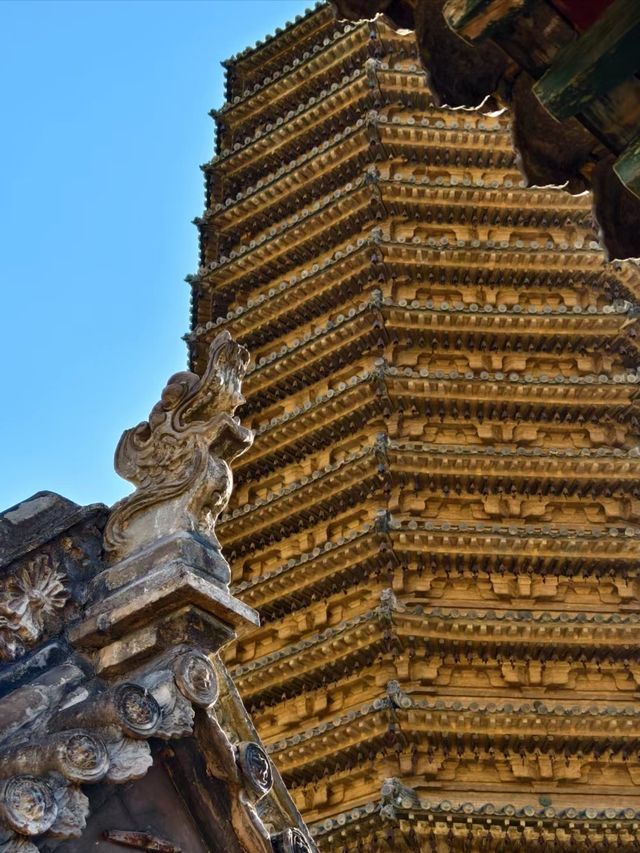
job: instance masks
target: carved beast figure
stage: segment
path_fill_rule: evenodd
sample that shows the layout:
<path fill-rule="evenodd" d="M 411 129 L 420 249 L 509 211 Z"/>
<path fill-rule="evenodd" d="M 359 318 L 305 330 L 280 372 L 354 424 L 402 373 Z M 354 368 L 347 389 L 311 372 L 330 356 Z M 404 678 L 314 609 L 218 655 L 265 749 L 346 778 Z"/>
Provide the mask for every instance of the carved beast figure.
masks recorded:
<path fill-rule="evenodd" d="M 105 548 L 111 561 L 120 560 L 162 538 L 188 532 L 203 540 L 203 544 L 219 549 L 214 529 L 217 518 L 228 502 L 232 487 L 232 474 L 228 463 L 251 446 L 254 433 L 241 426 L 234 412 L 244 400 L 239 389 L 249 361 L 249 353 L 224 331 L 211 342 L 207 367 L 202 377 L 190 371 L 180 372 L 171 377 L 147 420 L 123 433 L 115 452 L 115 469 L 122 477 L 135 484 L 136 490 L 113 507 L 105 532 Z"/>

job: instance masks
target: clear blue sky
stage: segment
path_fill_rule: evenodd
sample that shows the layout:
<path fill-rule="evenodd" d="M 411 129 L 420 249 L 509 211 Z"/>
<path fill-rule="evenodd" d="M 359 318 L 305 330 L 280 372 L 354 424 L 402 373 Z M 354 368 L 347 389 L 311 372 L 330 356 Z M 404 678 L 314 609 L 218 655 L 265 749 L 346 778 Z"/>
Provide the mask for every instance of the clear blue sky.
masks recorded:
<path fill-rule="evenodd" d="M 300 0 L 73 0 L 69 2 L 26 0 L 0 3 L 0 101 L 2 112 L 0 140 L 0 361 L 4 375 L 0 425 L 0 510 L 42 489 L 54 490 L 80 503 L 115 501 L 129 489 L 112 471 L 113 452 L 121 431 L 145 418 L 170 374 L 186 365 L 186 349 L 181 337 L 188 325 L 188 288 L 182 279 L 197 266 L 197 233 L 190 220 L 203 211 L 203 183 L 199 165 L 213 153 L 213 123 L 206 113 L 224 100 L 221 61 L 305 10 Z"/>

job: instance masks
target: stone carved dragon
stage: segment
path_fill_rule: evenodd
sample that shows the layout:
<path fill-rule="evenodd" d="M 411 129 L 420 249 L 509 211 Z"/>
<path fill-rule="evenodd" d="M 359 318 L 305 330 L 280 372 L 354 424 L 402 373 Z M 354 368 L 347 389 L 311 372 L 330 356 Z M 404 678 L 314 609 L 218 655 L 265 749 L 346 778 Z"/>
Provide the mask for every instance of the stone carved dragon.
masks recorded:
<path fill-rule="evenodd" d="M 214 529 L 217 518 L 228 502 L 232 487 L 232 474 L 228 463 L 251 446 L 254 433 L 241 426 L 234 412 L 243 401 L 240 386 L 248 365 L 249 355 L 246 349 L 232 340 L 228 332 L 223 332 L 211 342 L 207 367 L 202 377 L 190 371 L 180 372 L 171 377 L 147 420 L 123 433 L 115 453 L 115 468 L 118 473 L 138 488 L 114 506 L 105 531 L 105 548 L 112 562 L 123 559 L 163 537 L 190 533 L 219 552 L 219 546 Z"/>

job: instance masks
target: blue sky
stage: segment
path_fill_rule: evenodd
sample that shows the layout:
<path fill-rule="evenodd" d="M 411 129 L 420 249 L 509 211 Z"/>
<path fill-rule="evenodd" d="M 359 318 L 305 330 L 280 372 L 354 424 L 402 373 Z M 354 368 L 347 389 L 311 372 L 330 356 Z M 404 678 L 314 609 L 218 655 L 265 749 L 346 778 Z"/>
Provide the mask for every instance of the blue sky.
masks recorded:
<path fill-rule="evenodd" d="M 206 113 L 223 101 L 221 61 L 305 10 L 300 0 L 70 0 L 5 0 L 0 3 L 0 99 L 3 121 L 0 136 L 0 357 L 4 381 L 0 439 L 0 510 L 46 488 L 82 503 L 115 501 L 129 489 L 112 471 L 113 452 L 121 431 L 145 418 L 170 374 L 185 367 L 186 351 L 181 337 L 188 325 L 188 288 L 182 279 L 197 266 L 197 234 L 191 220 L 203 210 L 203 184 L 199 164 L 209 159 L 213 150 L 213 123 Z"/>

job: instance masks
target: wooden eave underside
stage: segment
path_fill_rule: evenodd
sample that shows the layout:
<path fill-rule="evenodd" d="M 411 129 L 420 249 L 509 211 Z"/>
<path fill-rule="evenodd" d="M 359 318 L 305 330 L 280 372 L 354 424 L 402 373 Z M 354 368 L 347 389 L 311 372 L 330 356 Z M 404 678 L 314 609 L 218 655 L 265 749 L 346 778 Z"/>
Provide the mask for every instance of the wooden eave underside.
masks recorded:
<path fill-rule="evenodd" d="M 223 233 L 235 233 L 250 220 L 252 226 L 276 220 L 304 205 L 306 198 L 337 187 L 345 168 L 392 157 L 402 157 L 409 161 L 441 167 L 448 165 L 500 170 L 512 167 L 514 158 L 507 128 L 482 126 L 480 131 L 477 122 L 466 120 L 462 128 L 446 111 L 429 110 L 432 116 L 427 127 L 424 119 L 419 123 L 387 117 L 380 112 L 370 112 L 319 145 L 311 147 L 296 158 L 237 194 L 210 207 L 204 221 L 211 222 Z M 217 173 L 216 167 L 206 166 L 205 171 Z M 518 176 L 514 174 L 516 187 L 520 182 Z"/>
<path fill-rule="evenodd" d="M 527 308 L 507 306 L 500 312 L 472 303 L 441 307 L 432 300 L 414 300 L 408 305 L 390 298 L 383 298 L 380 310 L 387 336 L 402 333 L 403 341 L 453 350 L 464 349 L 479 352 L 511 351 L 528 353 L 533 357 L 532 347 L 541 353 L 558 352 L 561 346 L 563 353 L 580 352 L 582 348 L 603 348 L 605 352 L 637 353 L 637 339 L 628 334 L 629 327 L 637 321 L 629 311 L 601 312 L 594 306 L 589 310 L 569 311 L 564 305 L 560 311 L 549 306 L 546 312 L 540 307 Z M 369 287 L 373 272 L 367 257 L 361 257 L 362 265 L 345 279 L 336 279 L 332 288 L 321 281 L 317 290 L 304 299 L 304 293 L 297 301 L 293 292 L 290 301 L 273 299 L 229 320 L 201 331 L 196 338 L 210 342 L 215 334 L 226 328 L 251 351 L 256 362 L 269 344 L 297 328 L 307 326 L 330 309 L 337 312 L 343 305 L 346 316 L 352 310 L 356 297 Z M 384 291 L 386 282 L 378 280 L 375 284 Z"/>
<path fill-rule="evenodd" d="M 514 806 L 477 805 L 472 803 L 452 804 L 450 800 L 421 804 L 416 795 L 405 800 L 377 799 L 327 820 L 320 821 L 310 826 L 314 839 L 325 849 L 356 851 L 364 845 L 375 850 L 386 850 L 390 853 L 413 853 L 417 850 L 430 849 L 439 842 L 448 853 L 467 853 L 472 842 L 488 853 L 520 853 L 524 850 L 533 849 L 546 853 L 557 853 L 582 845 L 596 853 L 614 849 L 617 853 L 635 853 L 640 843 L 640 814 L 630 807 L 600 810 L 590 808 L 546 809 L 538 804 Z"/>
<path fill-rule="evenodd" d="M 269 430 L 269 441 L 256 441 L 238 462 L 234 472 L 236 481 L 253 477 L 258 469 L 266 471 L 286 460 L 293 460 L 351 432 L 381 410 L 380 401 L 376 392 L 378 384 L 378 374 L 374 371 L 366 371 L 361 375 L 356 376 L 343 387 L 319 396 L 312 402 L 304 403 L 279 418 L 267 418 L 261 423 L 255 423 L 253 427 L 258 437 Z"/>
<path fill-rule="evenodd" d="M 277 69 L 270 75 L 266 75 L 242 96 L 236 97 L 214 113 L 223 135 L 227 141 L 236 134 L 251 132 L 263 121 L 263 115 L 285 115 L 288 111 L 309 100 L 311 96 L 319 97 L 325 90 L 327 80 L 340 80 L 350 74 L 372 54 L 381 52 L 392 53 L 395 61 L 402 57 L 415 59 L 415 49 L 411 39 L 400 35 L 392 30 L 385 29 L 382 40 L 378 25 L 373 23 L 347 24 L 343 29 L 335 29 L 322 42 L 318 42 L 306 52 L 307 56 L 295 57 L 291 64 L 286 64 Z"/>
<path fill-rule="evenodd" d="M 553 375 L 510 372 L 469 371 L 465 372 L 392 367 L 377 358 L 382 377 L 380 396 L 387 398 L 389 410 L 405 410 L 416 415 L 488 419 L 540 420 L 574 422 L 578 419 L 593 420 L 606 406 L 608 418 L 622 422 L 637 415 L 637 376 L 633 373 L 616 375 L 570 373 Z M 370 346 L 376 335 L 382 336 L 383 322 L 363 316 L 360 324 L 342 323 L 333 334 L 316 338 L 307 345 L 301 345 L 280 360 L 267 362 L 263 369 L 258 368 L 247 377 L 246 388 L 251 396 L 243 409 L 244 415 L 255 414 L 299 390 L 303 390 L 330 372 L 337 372 Z"/>
<path fill-rule="evenodd" d="M 498 502 L 503 495 L 507 501 L 526 496 L 551 503 L 557 514 L 561 504 L 570 510 L 597 505 L 599 496 L 615 494 L 617 503 L 628 493 L 637 494 L 640 458 L 570 459 L 544 455 L 528 457 L 513 455 L 509 457 L 486 453 L 456 455 L 456 449 L 451 447 L 432 449 L 413 443 L 391 443 L 388 448 L 378 444 L 363 448 L 341 462 L 316 471 L 314 475 L 290 484 L 278 493 L 255 504 L 247 503 L 223 517 L 219 523 L 219 534 L 226 547 L 240 550 L 247 537 L 256 549 L 320 520 L 333 517 L 375 493 L 380 496 L 408 488 L 416 498 L 453 503 L 454 519 L 460 500 L 475 506 L 484 496 L 495 495 Z M 621 505 L 620 512 L 639 519 L 640 500 Z"/>
<path fill-rule="evenodd" d="M 227 100 L 220 110 L 215 111 L 215 119 L 223 121 L 225 133 L 252 126 L 264 112 L 283 114 L 292 100 L 296 105 L 307 100 L 322 84 L 323 79 L 340 79 L 344 74 L 343 67 L 351 60 L 358 59 L 363 50 L 366 59 L 371 25 L 366 22 L 346 24 L 340 29 L 333 29 L 324 39 L 329 43 L 318 42 L 306 51 L 308 57 L 295 56 L 291 63 L 283 64 L 270 75 L 265 73 L 262 79 L 231 100 Z M 396 36 L 393 41 L 400 41 L 402 37 Z"/>
<path fill-rule="evenodd" d="M 248 81 L 255 78 L 259 81 L 264 77 L 266 69 L 273 65 L 277 68 L 282 67 L 290 55 L 297 55 L 317 42 L 335 28 L 335 18 L 329 5 L 321 2 L 316 2 L 315 6 L 308 9 L 294 21 L 288 23 L 285 27 L 276 29 L 275 33 L 227 59 L 222 63 L 232 78 L 244 81 L 244 89 L 248 88 Z M 240 93 L 233 89 L 226 94 L 228 98 Z"/>
<path fill-rule="evenodd" d="M 568 705 L 536 703 L 492 703 L 415 699 L 404 694 L 396 700 L 392 696 L 384 696 L 345 715 L 289 738 L 267 744 L 267 750 L 281 771 L 284 781 L 289 787 L 302 784 L 346 766 L 357 766 L 363 753 L 393 750 L 396 743 L 406 746 L 415 742 L 425 753 L 429 748 L 449 750 L 463 749 L 472 760 L 476 751 L 506 750 L 549 753 L 553 755 L 580 755 L 598 759 L 606 753 L 631 757 L 640 747 L 640 713 L 632 704 L 600 707 L 585 703 Z"/>
<path fill-rule="evenodd" d="M 279 283 L 249 299 L 247 304 L 228 312 L 227 316 L 197 327 L 187 338 L 203 346 L 224 328 L 254 351 L 262 345 L 342 304 L 342 300 L 359 294 L 367 281 L 375 282 L 385 295 L 403 280 L 416 280 L 419 286 L 427 284 L 448 286 L 454 292 L 461 286 L 487 288 L 488 293 L 478 293 L 478 299 L 495 299 L 494 289 L 506 288 L 522 290 L 521 299 L 531 293 L 535 301 L 520 308 L 528 324 L 539 325 L 535 312 L 555 314 L 564 311 L 577 313 L 580 309 L 589 315 L 588 324 L 601 326 L 602 322 L 592 315 L 601 313 L 597 306 L 606 287 L 615 295 L 640 293 L 639 276 L 616 277 L 615 271 L 600 267 L 562 271 L 552 268 L 551 259 L 557 261 L 558 255 L 543 251 L 551 263 L 544 269 L 515 265 L 512 253 L 503 251 L 499 266 L 493 268 L 476 253 L 466 249 L 461 252 L 460 265 L 436 269 L 438 251 L 429 251 L 430 261 L 422 260 L 427 247 L 387 240 L 382 246 L 370 237 L 347 247 L 333 256 L 330 262 Z M 410 307 L 426 311 L 444 312 L 436 299 L 411 300 Z M 456 317 L 459 311 L 476 313 L 480 305 L 467 301 L 459 305 L 448 303 L 446 310 Z M 575 275 L 580 284 L 579 292 L 573 295 L 572 304 L 567 305 L 563 285 L 576 287 Z M 483 305 L 480 315 L 485 311 L 493 318 L 490 322 L 501 322 L 495 301 L 488 303 L 494 314 Z M 518 310 L 506 305 L 501 310 L 509 316 Z M 484 321 L 479 319 L 472 322 L 481 326 Z M 615 313 L 609 306 L 605 306 L 607 312 Z"/>
<path fill-rule="evenodd" d="M 274 171 L 303 152 L 320 145 L 338 131 L 342 131 L 372 108 L 378 108 L 384 103 L 403 103 L 415 109 L 433 108 L 433 101 L 421 74 L 401 69 L 382 69 L 375 60 L 367 60 L 363 68 L 358 69 L 325 94 L 299 105 L 292 116 L 273 125 L 268 124 L 256 130 L 252 139 L 242 143 L 236 142 L 232 149 L 225 149 L 207 165 L 206 169 L 213 168 L 217 177 L 225 179 L 225 187 L 237 187 L 232 194 Z"/>
<path fill-rule="evenodd" d="M 242 551 L 248 544 L 258 549 L 295 531 L 318 522 L 361 502 L 380 487 L 382 477 L 379 473 L 375 457 L 368 453 L 363 453 L 360 457 L 334 470 L 323 478 L 313 479 L 312 483 L 295 488 L 280 500 L 267 504 L 255 511 L 244 512 L 230 516 L 228 521 L 224 518 L 218 525 L 219 535 L 226 548 Z"/>
<path fill-rule="evenodd" d="M 554 250 L 539 245 L 499 247 L 477 240 L 463 240 L 461 245 L 442 245 L 436 239 L 414 242 L 391 238 L 386 228 L 376 227 L 365 233 L 356 241 L 335 249 L 332 256 L 309 268 L 303 268 L 290 277 L 290 287 L 295 289 L 304 279 L 303 294 L 316 286 L 319 277 L 331 275 L 333 267 L 353 252 L 370 245 L 373 273 L 388 279 L 413 280 L 419 286 L 441 282 L 455 288 L 455 284 L 475 283 L 480 287 L 510 286 L 539 293 L 541 289 L 556 290 L 555 298 L 560 302 L 558 291 L 564 281 L 574 289 L 579 282 L 581 290 L 598 285 L 609 287 L 612 296 L 640 302 L 640 274 L 629 265 L 619 269 L 605 265 L 600 253 L 590 249 Z M 203 294 L 199 299 L 199 313 L 200 323 L 211 317 L 212 300 L 223 297 L 226 290 L 232 299 L 239 296 L 235 288 L 228 288 L 224 279 L 215 288 L 199 275 L 192 281 Z M 260 296 L 271 298 L 254 275 L 253 285 L 247 284 L 255 299 Z M 288 297 L 289 282 L 285 281 L 278 285 L 283 296 L 278 295 L 275 288 L 269 288 L 285 303 Z M 211 323 L 205 333 L 218 325 Z"/>
<path fill-rule="evenodd" d="M 502 248 L 524 247 L 527 241 L 544 241 L 546 248 L 568 251 L 583 248 L 592 235 L 589 210 L 582 204 L 571 204 L 560 210 L 553 203 L 553 191 L 531 192 L 528 201 L 523 195 L 524 191 L 511 190 L 506 193 L 484 188 L 460 187 L 456 184 L 435 187 L 408 181 L 386 179 L 369 172 L 282 222 L 231 252 L 228 259 L 209 264 L 199 279 L 215 287 L 223 282 L 227 288 L 246 288 L 242 276 L 259 274 L 271 278 L 287 270 L 282 265 L 282 252 L 296 265 L 303 264 L 316 255 L 308 250 L 307 234 L 312 234 L 316 245 L 333 247 L 361 229 L 366 222 L 384 219 L 389 234 L 413 229 L 413 241 L 423 243 L 434 237 L 444 246 L 459 240 L 485 242 L 490 234 L 500 230 L 506 239 L 499 242 Z M 564 225 L 572 229 L 573 246 L 560 239 Z M 345 227 L 344 216 L 349 216 L 349 227 Z M 549 214 L 550 207 L 555 207 L 553 215 Z"/>
<path fill-rule="evenodd" d="M 325 548 L 317 549 L 297 560 L 290 560 L 279 568 L 255 580 L 237 584 L 234 589 L 246 603 L 260 610 L 262 619 L 277 619 L 281 614 L 307 606 L 310 602 L 353 586 L 364 579 L 376 576 L 393 576 L 396 571 L 417 571 L 419 577 L 433 578 L 442 572 L 475 577 L 496 574 L 496 580 L 504 577 L 505 597 L 510 601 L 517 593 L 517 583 L 514 592 L 509 591 L 511 576 L 532 574 L 541 579 L 581 577 L 634 579 L 637 574 L 637 537 L 626 535 L 621 529 L 579 531 L 568 526 L 467 523 L 463 524 L 424 522 L 405 517 L 392 518 L 389 531 L 382 532 L 371 522 L 353 533 L 334 542 L 327 540 Z M 416 583 L 428 592 L 432 583 Z"/>
<path fill-rule="evenodd" d="M 265 177 L 312 146 L 319 145 L 338 131 L 349 125 L 376 103 L 375 95 L 368 83 L 366 70 L 361 68 L 352 73 L 348 82 L 343 82 L 333 91 L 309 104 L 299 105 L 296 115 L 276 125 L 258 128 L 250 142 L 235 143 L 232 149 L 225 149 L 206 166 L 214 169 L 217 178 L 246 186 L 261 177 Z"/>
<path fill-rule="evenodd" d="M 283 382 L 292 395 L 303 385 L 309 387 L 329 372 L 336 372 L 360 353 L 403 341 L 403 346 L 416 345 L 422 350 L 429 346 L 434 361 L 438 354 L 464 357 L 470 367 L 482 366 L 476 378 L 489 379 L 489 374 L 484 371 L 483 353 L 503 353 L 505 357 L 527 359 L 526 381 L 542 381 L 545 371 L 534 368 L 537 359 L 545 361 L 550 353 L 557 357 L 575 354 L 576 364 L 583 362 L 586 369 L 577 371 L 573 379 L 567 374 L 567 381 L 595 383 L 595 378 L 587 357 L 581 355 L 584 344 L 602 347 L 606 353 L 636 349 L 621 334 L 626 322 L 619 322 L 617 334 L 613 323 L 598 323 L 592 315 L 586 315 L 596 327 L 588 331 L 589 320 L 570 322 L 579 315 L 571 314 L 542 315 L 538 318 L 516 312 L 504 312 L 495 316 L 470 311 L 466 314 L 407 307 L 361 303 L 358 308 L 351 308 L 323 329 L 306 334 L 264 357 L 256 350 L 257 363 L 247 376 L 244 389 L 248 402 L 244 410 L 247 414 L 269 405 L 279 398 L 278 388 Z M 608 325 L 612 335 L 600 335 L 599 330 Z M 331 359 L 330 371 L 326 371 L 326 359 Z M 297 377 L 301 370 L 304 374 L 302 381 Z M 509 370 L 503 378 L 513 378 Z M 432 368 L 430 375 L 439 376 Z M 603 374 L 598 374 L 598 381 L 602 381 Z M 557 375 L 567 373 L 562 368 Z"/>
<path fill-rule="evenodd" d="M 208 266 L 199 279 L 213 287 L 223 283 L 226 288 L 247 289 L 246 277 L 272 279 L 289 269 L 303 264 L 317 255 L 318 246 L 335 247 L 364 228 L 365 223 L 385 219 L 388 232 L 412 226 L 415 232 L 425 232 L 416 237 L 422 244 L 432 237 L 442 240 L 444 231 L 449 232 L 443 246 L 458 239 L 486 241 L 485 231 L 500 226 L 511 235 L 502 248 L 523 248 L 524 239 L 550 241 L 550 248 L 573 253 L 578 246 L 571 247 L 553 235 L 559 231 L 561 213 L 574 230 L 576 244 L 583 245 L 591 235 L 589 212 L 580 199 L 562 194 L 563 198 L 574 199 L 553 216 L 549 214 L 549 207 L 557 207 L 554 190 L 497 192 L 497 190 L 456 186 L 442 187 L 383 179 L 374 174 L 368 174 L 314 203 L 300 214 L 271 227 L 267 233 Z"/>
<path fill-rule="evenodd" d="M 251 301 L 250 305 L 231 311 L 229 319 L 225 317 L 218 322 L 200 325 L 186 338 L 199 347 L 207 345 L 218 332 L 226 328 L 253 353 L 270 342 L 342 305 L 346 306 L 346 311 L 369 289 L 373 273 L 370 257 L 370 246 L 363 244 L 355 251 L 349 252 L 328 271 L 313 276 L 313 287 L 304 279 L 298 283 L 300 287 L 272 288 L 261 298 Z"/>
<path fill-rule="evenodd" d="M 254 424 L 258 437 L 252 448 L 239 460 L 235 476 L 238 483 L 266 475 L 276 467 L 292 462 L 354 433 L 373 417 L 382 418 L 401 411 L 385 390 L 381 368 L 354 377 L 337 388 L 276 418 L 266 417 Z M 487 436 L 501 432 L 506 425 L 516 434 L 528 422 L 561 436 L 578 427 L 588 434 L 602 427 L 597 408 L 584 403 L 574 397 L 575 408 L 561 405 L 563 384 L 555 388 L 558 405 L 549 402 L 549 411 L 540 411 L 537 404 L 524 406 L 522 401 L 497 400 L 491 384 L 479 382 L 487 391 L 488 400 L 473 402 L 476 419 L 480 411 L 484 431 Z M 457 422 L 460 414 L 464 425 L 466 411 L 472 419 L 468 395 L 450 412 L 450 406 L 443 406 L 442 388 L 434 400 L 421 401 L 417 411 L 443 425 Z M 260 437 L 269 432 L 268 440 Z M 410 404 L 409 415 L 415 407 Z M 479 446 L 487 441 L 477 441 Z"/>
<path fill-rule="evenodd" d="M 543 611 L 535 613 L 502 612 L 499 619 L 494 611 L 462 611 L 431 610 L 420 607 L 408 609 L 397 604 L 397 609 L 380 607 L 360 615 L 341 624 L 282 647 L 247 664 L 232 667 L 233 678 L 250 711 L 279 703 L 287 698 L 324 687 L 329 683 L 362 671 L 383 654 L 391 660 L 402 652 L 410 652 L 412 660 L 436 658 L 440 661 L 463 658 L 479 666 L 488 666 L 489 662 L 546 661 L 585 661 L 638 663 L 640 653 L 636 643 L 639 621 L 637 614 L 607 616 L 570 613 L 556 614 Z M 266 728 L 262 736 L 269 738 Z"/>

